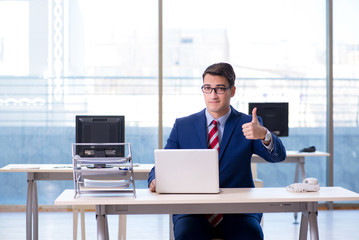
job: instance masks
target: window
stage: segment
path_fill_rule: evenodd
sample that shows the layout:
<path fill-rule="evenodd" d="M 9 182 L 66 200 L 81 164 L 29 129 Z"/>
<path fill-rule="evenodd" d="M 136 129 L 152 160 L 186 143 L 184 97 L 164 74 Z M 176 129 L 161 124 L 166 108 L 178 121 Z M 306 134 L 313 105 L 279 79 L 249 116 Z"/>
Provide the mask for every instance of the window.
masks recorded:
<path fill-rule="evenodd" d="M 69 1 L 0 1 L 0 110 L 1 114 L 0 127 L 0 137 L 2 157 L 2 165 L 13 163 L 71 163 L 71 143 L 75 142 L 75 115 L 124 115 L 126 122 L 126 141 L 132 144 L 134 162 L 153 162 L 153 149 L 157 147 L 158 131 L 158 14 L 158 1 L 150 0 L 119 1 L 115 0 L 100 1 L 94 0 Z M 7 199 L 1 199 L 1 203 L 22 203 L 26 197 L 25 179 L 21 179 L 16 174 L 1 174 L 0 179 L 23 187 L 14 193 L 13 186 L 5 187 Z M 39 203 L 51 204 L 65 186 L 72 188 L 73 182 L 38 182 L 45 186 L 39 187 L 40 195 Z"/>
<path fill-rule="evenodd" d="M 75 115 L 125 115 L 126 125 L 126 141 L 132 144 L 134 162 L 153 163 L 153 150 L 157 148 L 158 138 L 163 137 L 164 146 L 176 118 L 185 116 L 202 110 L 205 106 L 201 92 L 202 80 L 201 76 L 206 67 L 213 63 L 223 61 L 231 63 L 237 75 L 236 85 L 237 91 L 231 103 L 237 110 L 247 113 L 248 102 L 289 102 L 289 136 L 281 138 L 288 150 L 296 150 L 313 145 L 320 151 L 326 151 L 326 128 L 327 102 L 325 16 L 326 0 L 276 1 L 261 0 L 255 1 L 233 0 L 216 1 L 212 0 L 179 0 L 163 1 L 163 136 L 158 136 L 159 121 L 158 60 L 158 14 L 158 0 L 113 0 L 17 1 L 0 1 L 0 148 L 2 155 L 2 165 L 13 163 L 71 163 L 71 145 L 75 140 Z M 334 1 L 334 174 L 335 184 L 359 192 L 359 183 L 355 175 L 359 171 L 357 138 L 358 126 L 358 90 L 359 32 L 357 28 L 359 4 L 354 0 Z M 267 187 L 285 186 L 293 182 L 294 164 L 267 164 L 258 166 L 258 174 Z M 26 198 L 25 174 L 20 178 L 17 174 L 1 173 L 0 181 L 12 183 L 4 187 L 0 204 L 23 204 Z M 39 204 L 51 204 L 64 188 L 73 188 L 72 182 L 40 182 Z M 307 160 L 306 165 L 307 176 L 317 177 L 322 184 L 326 183 L 326 157 Z"/>
<path fill-rule="evenodd" d="M 203 70 L 211 64 L 222 61 L 231 63 L 237 75 L 236 85 L 237 91 L 230 104 L 238 110 L 247 114 L 249 102 L 289 102 L 289 136 L 281 138 L 288 150 L 299 150 L 314 144 L 318 150 L 326 151 L 326 73 L 325 8 L 325 1 L 266 1 L 245 1 L 229 0 L 222 2 L 212 0 L 194 1 L 185 0 L 166 2 L 164 6 L 164 112 L 164 125 L 167 129 L 164 133 L 164 140 L 166 140 L 175 119 L 197 112 L 205 108 L 201 90 Z M 258 164 L 258 174 L 266 186 L 284 186 L 293 182 L 295 168 L 294 164 Z M 308 176 L 315 176 L 325 183 L 326 162 L 324 158 L 306 162 Z M 183 38 L 192 40 L 184 43 Z M 275 179 L 271 176 L 281 176 Z M 182 18 L 185 11 L 186 17 Z"/>
<path fill-rule="evenodd" d="M 333 60 L 334 90 L 333 88 L 334 102 L 334 173 L 334 185 L 344 187 L 357 192 L 359 191 L 359 181 L 357 175 L 359 168 L 358 160 L 359 154 L 358 135 L 359 131 L 358 127 L 359 123 L 359 71 L 358 67 L 359 63 L 359 31 L 355 24 L 359 20 L 359 16 L 356 14 L 359 10 L 359 5 L 357 1 L 351 0 L 333 1 L 333 29 L 334 35 Z"/>

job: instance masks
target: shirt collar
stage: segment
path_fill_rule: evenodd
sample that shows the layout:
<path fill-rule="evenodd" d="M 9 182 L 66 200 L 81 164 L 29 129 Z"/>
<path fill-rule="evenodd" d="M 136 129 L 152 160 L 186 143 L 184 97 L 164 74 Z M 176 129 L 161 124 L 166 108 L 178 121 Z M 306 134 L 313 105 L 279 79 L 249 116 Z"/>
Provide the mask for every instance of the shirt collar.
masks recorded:
<path fill-rule="evenodd" d="M 224 126 L 227 120 L 231 113 L 231 108 L 229 108 L 229 111 L 223 116 L 217 119 L 215 119 L 208 111 L 206 107 L 205 116 L 206 114 L 207 123 L 207 127 L 209 127 L 213 120 L 215 120 L 219 123 L 217 124 Z"/>

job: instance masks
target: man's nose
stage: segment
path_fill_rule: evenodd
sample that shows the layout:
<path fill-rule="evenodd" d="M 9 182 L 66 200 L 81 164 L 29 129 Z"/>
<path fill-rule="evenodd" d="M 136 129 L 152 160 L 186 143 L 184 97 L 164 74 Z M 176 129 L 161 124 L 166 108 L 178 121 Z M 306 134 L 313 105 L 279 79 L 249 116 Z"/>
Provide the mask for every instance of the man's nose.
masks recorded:
<path fill-rule="evenodd" d="M 209 94 L 212 96 L 218 96 L 218 95 L 215 89 L 212 89 L 211 93 Z"/>

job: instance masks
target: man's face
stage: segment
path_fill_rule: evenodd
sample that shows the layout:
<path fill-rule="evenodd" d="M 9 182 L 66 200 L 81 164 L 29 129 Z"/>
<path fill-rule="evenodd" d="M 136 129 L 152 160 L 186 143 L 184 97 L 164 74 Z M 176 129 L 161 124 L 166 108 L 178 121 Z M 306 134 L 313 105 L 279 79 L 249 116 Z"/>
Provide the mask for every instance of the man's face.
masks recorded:
<path fill-rule="evenodd" d="M 208 112 L 215 118 L 217 119 L 222 116 L 226 114 L 229 110 L 230 104 L 230 100 L 235 94 L 236 89 L 234 85 L 232 88 L 226 90 L 223 94 L 219 94 L 214 91 L 213 89 L 211 93 L 203 93 Z M 225 88 L 229 87 L 229 85 L 225 77 L 221 76 L 215 76 L 208 74 L 207 73 L 204 77 L 203 82 L 203 86 L 214 88 L 218 87 Z"/>

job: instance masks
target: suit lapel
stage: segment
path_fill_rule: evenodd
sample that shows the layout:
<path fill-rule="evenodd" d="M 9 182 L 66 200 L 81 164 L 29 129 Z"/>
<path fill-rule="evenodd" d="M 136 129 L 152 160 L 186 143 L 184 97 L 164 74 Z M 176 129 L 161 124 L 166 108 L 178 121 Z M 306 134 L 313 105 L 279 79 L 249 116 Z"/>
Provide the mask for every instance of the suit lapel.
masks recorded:
<path fill-rule="evenodd" d="M 205 110 L 204 110 L 200 112 L 196 115 L 197 120 L 193 121 L 199 140 L 201 147 L 204 149 L 208 148 L 207 137 L 206 126 L 207 122 L 206 124 Z"/>
<path fill-rule="evenodd" d="M 240 118 L 240 114 L 233 108 L 231 106 L 231 113 L 225 124 L 225 126 L 224 130 L 220 147 L 219 158 L 220 161 L 222 157 L 222 156 L 228 145 L 234 130 L 237 125 Z"/>

